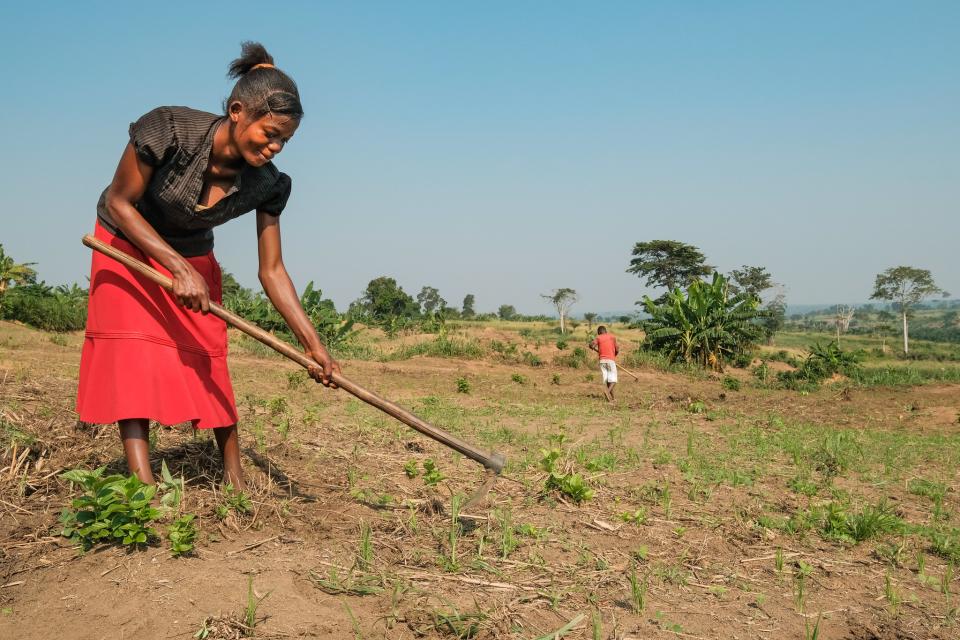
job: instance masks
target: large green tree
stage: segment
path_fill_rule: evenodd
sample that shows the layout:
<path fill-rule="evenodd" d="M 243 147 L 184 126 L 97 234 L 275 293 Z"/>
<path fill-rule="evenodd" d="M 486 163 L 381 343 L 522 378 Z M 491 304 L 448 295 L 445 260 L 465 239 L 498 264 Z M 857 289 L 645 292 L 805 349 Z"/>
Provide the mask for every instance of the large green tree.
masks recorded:
<path fill-rule="evenodd" d="M 597 318 L 597 314 L 592 312 L 584 313 L 584 319 L 588 324 L 588 333 L 592 333 L 593 329 L 593 323 Z"/>
<path fill-rule="evenodd" d="M 903 343 L 903 349 L 905 354 L 909 353 L 908 327 L 908 316 L 914 307 L 924 299 L 939 294 L 947 298 L 949 294 L 936 285 L 930 271 L 908 266 L 899 266 L 890 268 L 876 276 L 874 291 L 870 298 L 893 302 L 897 307 L 902 317 Z"/>
<path fill-rule="evenodd" d="M 499 307 L 497 315 L 502 320 L 511 320 L 517 317 L 517 312 L 514 306 L 505 304 Z"/>
<path fill-rule="evenodd" d="M 420 306 L 421 311 L 424 315 L 428 315 L 432 312 L 442 310 L 447 306 L 447 302 L 439 294 L 438 289 L 428 285 L 425 285 L 417 296 L 417 301 Z"/>
<path fill-rule="evenodd" d="M 565 331 L 565 319 L 570 308 L 580 299 L 577 293 L 574 289 L 568 288 L 555 289 L 551 294 L 542 294 L 541 296 L 550 302 L 556 309 L 559 315 L 560 329 L 562 335 Z"/>
<path fill-rule="evenodd" d="M 626 271 L 646 278 L 646 285 L 650 287 L 662 287 L 672 292 L 676 287 L 685 287 L 695 280 L 710 275 L 714 268 L 704 263 L 706 258 L 698 248 L 678 241 L 666 240 L 652 240 L 654 241 L 636 243 L 632 252 L 633 257 Z"/>
<path fill-rule="evenodd" d="M 5 254 L 2 244 L 0 247 L 0 297 L 4 294 L 10 284 L 17 285 L 29 284 L 35 282 L 36 278 L 36 271 L 30 267 L 37 263 L 16 263 L 12 257 Z"/>
<path fill-rule="evenodd" d="M 463 318 L 471 318 L 475 316 L 475 298 L 474 294 L 467 294 L 463 301 L 461 314 Z"/>
<path fill-rule="evenodd" d="M 376 324 L 382 324 L 401 318 L 415 318 L 419 312 L 419 307 L 416 301 L 399 286 L 394 278 L 382 276 L 370 281 L 358 305 L 366 319 Z"/>
<path fill-rule="evenodd" d="M 773 287 L 774 283 L 771 275 L 765 267 L 743 265 L 742 269 L 735 269 L 731 271 L 729 275 L 731 292 L 735 293 L 744 292 L 761 300 L 763 292 Z"/>

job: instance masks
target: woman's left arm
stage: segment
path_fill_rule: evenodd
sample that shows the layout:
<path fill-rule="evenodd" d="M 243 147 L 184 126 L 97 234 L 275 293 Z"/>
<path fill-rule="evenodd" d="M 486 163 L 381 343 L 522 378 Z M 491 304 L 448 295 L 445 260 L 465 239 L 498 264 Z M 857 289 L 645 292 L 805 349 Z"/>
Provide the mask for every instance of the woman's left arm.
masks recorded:
<path fill-rule="evenodd" d="M 340 373 L 340 364 L 330 356 L 304 310 L 291 280 L 285 268 L 282 257 L 279 217 L 258 210 L 257 215 L 257 224 L 259 267 L 259 279 L 268 298 L 284 319 L 303 347 L 306 354 L 321 365 L 322 369 L 313 368 L 309 369 L 311 377 L 327 386 L 337 387 L 330 378 L 332 372 Z"/>

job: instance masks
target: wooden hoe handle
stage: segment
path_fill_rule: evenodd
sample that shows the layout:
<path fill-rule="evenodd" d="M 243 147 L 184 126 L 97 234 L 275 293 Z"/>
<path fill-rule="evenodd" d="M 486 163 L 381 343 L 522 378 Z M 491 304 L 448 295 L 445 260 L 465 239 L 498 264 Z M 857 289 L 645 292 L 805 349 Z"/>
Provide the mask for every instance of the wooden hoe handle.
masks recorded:
<path fill-rule="evenodd" d="M 495 452 L 488 454 L 445 431 L 430 424 L 396 404 L 368 390 L 335 371 L 330 377 L 336 385 L 363 401 L 379 409 L 421 433 L 481 464 L 500 475 L 506 461 L 502 454 Z M 322 366 L 288 343 L 211 301 L 210 312 L 232 326 L 306 368 Z M 83 244 L 120 262 L 132 270 L 144 276 L 170 292 L 173 286 L 172 280 L 134 257 L 90 235 L 84 235 Z"/>

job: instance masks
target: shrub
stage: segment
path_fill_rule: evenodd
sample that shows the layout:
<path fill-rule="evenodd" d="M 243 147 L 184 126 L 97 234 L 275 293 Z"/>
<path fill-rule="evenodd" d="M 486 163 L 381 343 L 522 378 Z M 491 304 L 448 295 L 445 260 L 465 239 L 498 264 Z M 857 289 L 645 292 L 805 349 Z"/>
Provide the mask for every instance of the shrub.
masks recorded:
<path fill-rule="evenodd" d="M 383 359 L 388 361 L 403 360 L 422 355 L 427 356 L 466 359 L 478 359 L 483 357 L 485 350 L 476 340 L 463 340 L 450 338 L 440 334 L 433 340 L 406 346 L 388 355 Z"/>
<path fill-rule="evenodd" d="M 751 365 L 753 360 L 753 354 L 749 352 L 743 352 L 735 354 L 732 361 L 732 365 L 736 368 L 745 369 Z"/>
<path fill-rule="evenodd" d="M 517 373 L 511 374 L 511 380 L 516 383 L 521 385 L 525 384 L 527 380 L 523 375 Z"/>
<path fill-rule="evenodd" d="M 523 353 L 523 359 L 524 363 L 532 367 L 539 367 L 543 366 L 543 361 L 535 354 L 528 351 Z"/>
<path fill-rule="evenodd" d="M 516 344 L 508 341 L 504 343 L 498 340 L 492 340 L 490 343 L 490 350 L 504 358 L 511 358 L 516 355 L 518 348 Z"/>
<path fill-rule="evenodd" d="M 583 368 L 587 362 L 587 351 L 582 347 L 575 347 L 571 353 L 555 357 L 554 359 L 554 364 L 565 366 L 572 368 Z"/>
<path fill-rule="evenodd" d="M 779 372 L 778 379 L 788 388 L 795 388 L 802 387 L 802 383 L 808 383 L 814 386 L 833 375 L 840 374 L 855 376 L 860 371 L 859 354 L 841 350 L 835 341 L 824 345 L 818 342 L 809 348 L 809 353 L 796 370 L 787 372 Z"/>
<path fill-rule="evenodd" d="M 769 379 L 770 373 L 769 367 L 766 361 L 761 361 L 761 363 L 752 369 L 752 372 L 759 382 L 764 383 Z"/>
<path fill-rule="evenodd" d="M 457 392 L 463 394 L 470 394 L 470 384 L 468 380 L 464 377 L 459 377 L 456 382 L 457 388 Z"/>
<path fill-rule="evenodd" d="M 0 299 L 0 318 L 16 321 L 47 331 L 61 332 L 81 330 L 85 327 L 87 312 L 87 291 L 76 286 L 52 288 L 42 283 L 11 287 Z"/>
<path fill-rule="evenodd" d="M 722 381 L 722 387 L 727 390 L 734 391 L 739 391 L 741 387 L 740 381 L 736 378 L 729 376 L 725 376 Z"/>
<path fill-rule="evenodd" d="M 556 347 L 560 350 L 564 350 L 568 348 L 568 344 L 566 340 L 562 339 L 561 339 L 556 342 Z"/>

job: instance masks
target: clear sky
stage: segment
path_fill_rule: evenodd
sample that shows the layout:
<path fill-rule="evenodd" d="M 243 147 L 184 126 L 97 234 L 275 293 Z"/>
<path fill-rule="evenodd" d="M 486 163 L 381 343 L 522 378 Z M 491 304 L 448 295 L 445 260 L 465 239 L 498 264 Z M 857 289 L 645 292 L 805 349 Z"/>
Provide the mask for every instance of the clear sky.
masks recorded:
<path fill-rule="evenodd" d="M 242 39 L 260 39 L 300 86 L 307 117 L 276 165 L 293 177 L 294 192 L 282 219 L 285 261 L 299 289 L 311 278 L 343 310 L 375 276 L 394 276 L 411 295 L 431 284 L 455 307 L 472 292 L 481 311 L 511 303 L 524 313 L 549 311 L 539 294 L 570 286 L 582 295 L 574 313 L 628 309 L 646 292 L 639 278 L 625 272 L 634 242 L 669 238 L 697 245 L 722 272 L 745 264 L 767 266 L 794 304 L 866 301 L 877 272 L 900 263 L 931 269 L 939 285 L 960 296 L 960 1 L 511 2 L 4 2 L 0 10 L 4 47 L 0 176 L 5 200 L 0 242 L 18 261 L 34 261 L 47 283 L 83 282 L 90 262 L 79 236 L 93 228 L 96 198 L 112 177 L 132 120 L 157 105 L 179 104 L 216 111 L 232 86 L 224 74 Z M 247 287 L 258 285 L 253 214 L 217 229 L 216 253 Z"/>

